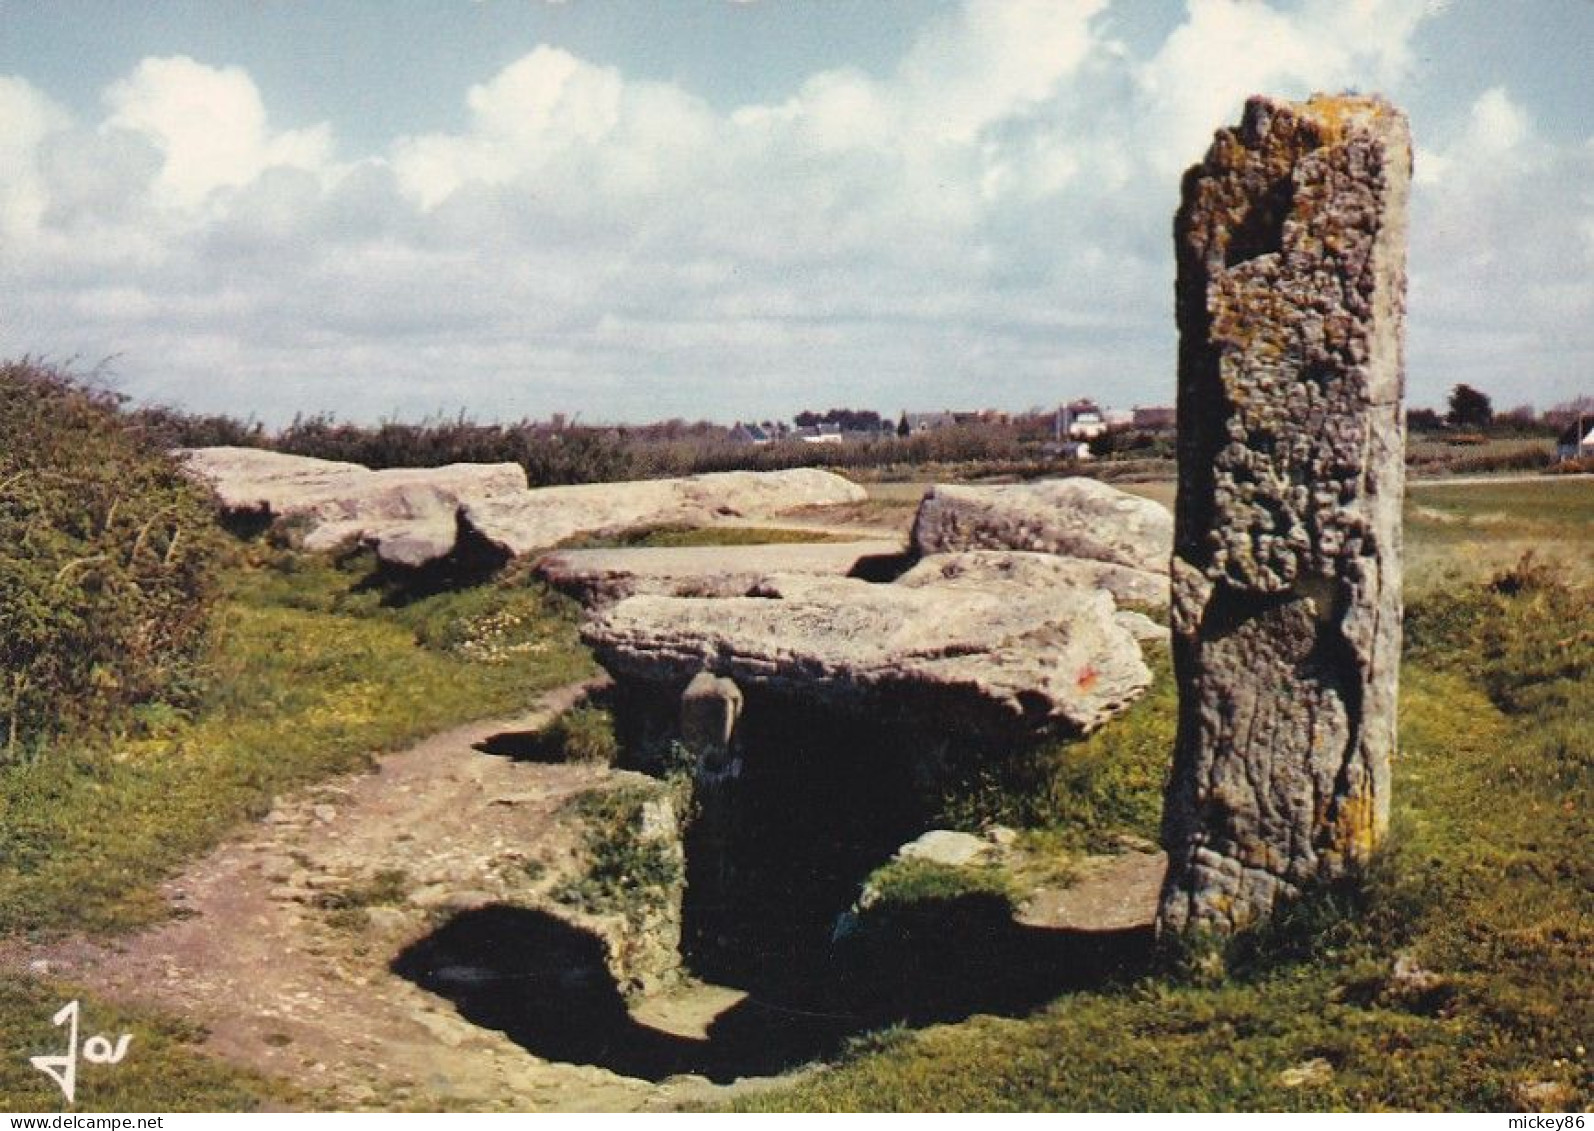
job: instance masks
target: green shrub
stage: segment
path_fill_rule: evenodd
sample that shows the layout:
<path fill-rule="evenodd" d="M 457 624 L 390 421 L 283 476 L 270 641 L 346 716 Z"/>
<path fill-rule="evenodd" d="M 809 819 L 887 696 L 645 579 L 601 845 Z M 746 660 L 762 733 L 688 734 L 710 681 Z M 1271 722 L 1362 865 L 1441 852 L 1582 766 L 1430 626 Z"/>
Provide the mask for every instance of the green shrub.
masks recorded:
<path fill-rule="evenodd" d="M 985 897 L 1009 904 L 1017 902 L 1018 894 L 1011 877 L 1002 869 L 994 867 L 958 867 L 922 860 L 892 860 L 876 870 L 869 877 L 866 886 L 871 907 L 886 910 L 923 903 L 944 902 L 971 897 Z"/>
<path fill-rule="evenodd" d="M 549 725 L 549 741 L 557 745 L 567 759 L 572 761 L 612 765 L 618 756 L 619 746 L 612 713 L 605 708 L 590 704 L 582 704 L 562 714 Z"/>
<path fill-rule="evenodd" d="M 588 864 L 583 876 L 562 886 L 553 895 L 559 901 L 591 913 L 621 913 L 638 922 L 649 912 L 663 905 L 683 878 L 682 863 L 670 839 L 648 835 L 644 827 L 647 803 L 665 795 L 662 788 L 629 786 L 591 791 L 578 796 L 571 804 L 585 824 L 584 847 Z"/>
<path fill-rule="evenodd" d="M 1594 627 L 1588 618 L 1590 592 L 1564 582 L 1555 569 L 1540 562 L 1530 552 L 1512 569 L 1498 574 L 1487 586 L 1458 586 L 1428 594 L 1408 611 L 1406 622 L 1407 656 L 1443 670 L 1458 672 L 1477 681 L 1501 709 L 1513 714 L 1535 712 L 1544 715 L 1564 712 L 1572 700 L 1589 697 L 1589 674 L 1594 671 Z"/>
<path fill-rule="evenodd" d="M 14 755 L 21 746 L 58 732 L 122 721 L 132 705 L 164 699 L 181 707 L 191 701 L 195 687 L 195 664 L 213 595 L 212 569 L 221 546 L 210 502 L 120 412 L 116 395 L 86 386 L 58 370 L 25 361 L 0 365 L 0 703 L 0 748 Z"/>

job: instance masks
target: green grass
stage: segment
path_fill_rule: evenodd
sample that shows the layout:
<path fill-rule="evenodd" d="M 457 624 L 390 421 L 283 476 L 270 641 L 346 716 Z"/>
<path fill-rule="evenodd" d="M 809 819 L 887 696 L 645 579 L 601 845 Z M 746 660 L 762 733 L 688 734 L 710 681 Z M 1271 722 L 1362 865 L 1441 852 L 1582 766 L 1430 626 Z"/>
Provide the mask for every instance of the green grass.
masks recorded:
<path fill-rule="evenodd" d="M 683 878 L 683 866 L 671 839 L 644 835 L 644 811 L 650 802 L 671 797 L 672 786 L 661 784 L 653 786 L 633 785 L 587 791 L 569 803 L 586 827 L 583 842 L 586 859 L 584 873 L 555 890 L 554 899 L 585 912 L 599 914 L 619 913 L 640 924 L 649 913 L 662 907 Z"/>
<path fill-rule="evenodd" d="M 1509 567 L 1529 551 L 1554 563 L 1573 579 L 1583 583 L 1594 581 L 1594 478 L 1545 478 L 1529 482 L 1444 484 L 1414 482 L 1409 485 L 1405 517 L 1407 593 L 1421 593 L 1467 581 L 1482 579 Z"/>
<path fill-rule="evenodd" d="M 141 925 L 166 914 L 156 886 L 184 861 L 215 844 L 241 821 L 264 814 L 275 795 L 327 776 L 367 766 L 375 755 L 457 722 L 526 707 L 541 690 L 591 674 L 591 664 L 575 640 L 573 612 L 563 600 L 528 587 L 486 587 L 387 609 L 375 591 L 356 592 L 357 571 L 337 569 L 319 560 L 282 555 L 238 568 L 231 576 L 211 655 L 213 675 L 208 701 L 194 720 L 166 717 L 150 732 L 52 750 L 28 762 L 0 767 L 0 932 L 109 931 Z"/>
<path fill-rule="evenodd" d="M 68 984 L 45 983 L 0 972 L 0 1110 L 12 1112 L 92 1112 L 251 1111 L 266 1107 L 317 1108 L 317 1097 L 286 1082 L 242 1070 L 203 1055 L 197 1048 L 205 1033 L 198 1026 L 144 1010 L 109 1005 Z M 52 1027 L 51 1017 L 70 1000 L 80 1001 L 80 1039 L 103 1034 L 113 1042 L 125 1032 L 133 1036 L 123 1060 L 116 1065 L 97 1065 L 79 1060 L 75 1104 L 69 1108 L 55 1082 L 31 1066 L 31 1056 L 59 1054 L 65 1050 L 65 1029 Z"/>
<path fill-rule="evenodd" d="M 1586 478 L 1546 478 L 1538 480 L 1450 485 L 1439 483 L 1412 482 L 1407 495 L 1416 512 L 1407 516 L 1421 524 L 1423 538 L 1465 537 L 1469 529 L 1506 527 L 1514 533 L 1560 537 L 1580 534 L 1585 538 L 1594 532 L 1594 480 Z"/>
<path fill-rule="evenodd" d="M 1168 775 L 1176 725 L 1177 698 L 1168 653 L 1148 650 L 1147 660 L 1153 671 L 1153 686 L 1123 715 L 1086 739 L 1054 741 L 1017 757 L 983 759 L 958 780 L 941 801 L 938 824 L 971 832 L 995 824 L 1045 832 L 1049 848 L 1074 851 L 1112 850 L 1114 838 L 1125 834 L 1153 841 L 1158 835 L 1163 787 Z"/>
<path fill-rule="evenodd" d="M 1395 765 L 1393 830 L 1386 850 L 1360 889 L 1308 900 L 1228 950 L 1228 978 L 1216 978 L 1199 964 L 1175 965 L 1124 986 L 1070 994 L 1028 1019 L 981 1018 L 858 1045 L 844 1065 L 740 1103 L 760 1110 L 1306 1110 L 1329 1109 L 1511 1110 L 1540 1105 L 1581 1111 L 1593 1100 L 1585 1045 L 1594 1029 L 1594 870 L 1588 801 L 1594 772 L 1590 654 L 1594 617 L 1588 591 L 1570 592 L 1528 573 L 1493 590 L 1480 586 L 1417 604 L 1402 696 L 1401 751 Z M 1113 823 L 1143 828 L 1138 808 L 1092 809 L 1100 833 Z M 1397 954 L 1437 976 L 1437 983 L 1416 986 L 1393 975 Z M 1292 1085 L 1288 1071 L 1317 1062 L 1318 1082 Z M 1107 791 L 1126 799 L 1141 786 Z"/>
<path fill-rule="evenodd" d="M 798 528 L 713 526 L 705 527 L 665 524 L 636 527 L 608 534 L 581 535 L 560 544 L 563 549 L 584 549 L 694 547 L 843 542 L 856 540 L 850 535 Z"/>
<path fill-rule="evenodd" d="M 609 709 L 592 704 L 581 704 L 562 714 L 552 721 L 538 738 L 547 742 L 550 748 L 559 751 L 567 760 L 608 765 L 613 764 L 619 753 L 619 743 L 616 736 L 614 716 Z"/>
<path fill-rule="evenodd" d="M 876 870 L 868 878 L 870 910 L 888 913 L 893 908 L 928 902 L 942 902 L 971 897 L 985 897 L 1012 904 L 1019 896 L 1006 872 L 998 867 L 951 866 L 923 860 L 892 860 Z"/>
<path fill-rule="evenodd" d="M 591 662 L 575 640 L 573 607 L 538 588 L 509 584 L 438 595 L 400 607 L 384 607 L 379 592 L 358 587 L 365 561 L 350 561 L 340 570 L 323 559 L 258 552 L 231 573 L 209 657 L 212 673 L 208 698 L 195 717 L 157 706 L 144 710 L 142 728 L 100 742 L 46 750 L 28 763 L 0 766 L 0 932 L 36 936 L 68 931 L 103 933 L 141 926 L 168 914 L 157 885 L 187 860 L 213 846 L 241 822 L 264 814 L 276 794 L 370 764 L 373 755 L 466 719 L 523 708 L 542 690 L 592 674 Z M 288 1085 L 225 1065 L 198 1052 L 198 1030 L 157 1014 L 116 1009 L 84 997 L 90 1031 L 133 1031 L 135 1054 L 113 1069 L 89 1067 L 82 1080 L 78 1110 L 246 1110 L 265 1104 L 315 1105 Z M 53 1111 L 62 1101 L 48 1079 L 32 1069 L 26 1058 L 59 1045 L 48 1018 L 78 991 L 8 974 L 0 978 L 0 1109 Z M 325 897 L 333 921 L 362 919 L 367 907 L 396 899 L 407 878 L 383 872 L 364 885 Z"/>

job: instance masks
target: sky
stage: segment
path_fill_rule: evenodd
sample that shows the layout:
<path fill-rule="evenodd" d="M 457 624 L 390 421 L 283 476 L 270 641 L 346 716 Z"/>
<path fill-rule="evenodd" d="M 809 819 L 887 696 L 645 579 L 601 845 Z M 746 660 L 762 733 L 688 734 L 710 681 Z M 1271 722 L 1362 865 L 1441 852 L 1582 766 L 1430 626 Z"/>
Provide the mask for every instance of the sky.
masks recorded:
<path fill-rule="evenodd" d="M 1500 408 L 1555 405 L 1594 386 L 1594 0 L 386 0 L 0 1 L 0 358 L 35 357 L 102 374 L 136 401 L 283 423 L 304 412 L 363 422 L 444 414 L 503 421 L 562 413 L 590 422 L 785 418 L 803 409 L 1027 409 L 1086 394 L 1115 407 L 1172 403 L 1176 378 L 1171 225 L 1181 176 L 1253 93 L 1380 92 L 1409 113 L 1415 142 L 1407 358 L 1409 404 L 1439 406 L 1457 382 L 1483 388 Z"/>

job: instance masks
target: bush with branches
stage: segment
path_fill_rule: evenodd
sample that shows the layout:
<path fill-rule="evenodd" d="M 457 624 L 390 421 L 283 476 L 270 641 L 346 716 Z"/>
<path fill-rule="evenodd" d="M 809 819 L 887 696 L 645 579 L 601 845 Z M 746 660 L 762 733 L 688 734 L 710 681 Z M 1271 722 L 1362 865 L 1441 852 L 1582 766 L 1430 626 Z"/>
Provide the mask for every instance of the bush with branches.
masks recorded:
<path fill-rule="evenodd" d="M 195 687 L 195 664 L 213 591 L 213 567 L 221 548 L 212 502 L 182 475 L 174 462 L 120 410 L 120 398 L 52 367 L 25 360 L 0 364 L 0 757 L 54 734 L 115 723 L 133 706 L 157 700 L 178 704 Z"/>

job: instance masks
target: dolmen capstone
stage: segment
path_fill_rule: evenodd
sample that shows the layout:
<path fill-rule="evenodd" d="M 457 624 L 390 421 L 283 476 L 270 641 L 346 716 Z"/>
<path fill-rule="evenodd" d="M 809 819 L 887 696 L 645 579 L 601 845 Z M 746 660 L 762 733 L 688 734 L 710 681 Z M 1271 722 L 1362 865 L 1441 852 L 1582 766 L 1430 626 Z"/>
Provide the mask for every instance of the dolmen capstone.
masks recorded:
<path fill-rule="evenodd" d="M 1075 477 L 1009 485 L 936 485 L 927 492 L 915 516 L 911 537 L 914 551 L 921 556 L 967 550 L 1033 551 L 1062 557 L 1103 562 L 1166 576 L 1173 535 L 1172 517 L 1166 507 L 1091 478 Z"/>
<path fill-rule="evenodd" d="M 370 545 L 385 564 L 416 568 L 444 559 L 472 541 L 508 558 L 551 547 L 576 535 L 665 523 L 704 525 L 729 518 L 769 515 L 796 508 L 858 501 L 866 496 L 860 487 L 837 475 L 812 468 L 772 472 L 725 472 L 669 479 L 528 489 L 525 471 L 517 464 L 457 464 L 434 468 L 372 470 L 357 464 L 237 447 L 209 447 L 180 451 L 187 472 L 211 486 L 225 511 L 292 525 L 306 550 L 325 551 L 354 542 Z"/>
<path fill-rule="evenodd" d="M 1172 628 L 1181 706 L 1175 763 L 1166 799 L 1163 835 L 1171 863 L 1159 910 L 1163 929 L 1231 931 L 1268 914 L 1279 900 L 1346 877 L 1366 864 L 1387 825 L 1401 625 L 1402 410 L 1406 219 L 1411 153 L 1406 118 L 1379 97 L 1316 97 L 1303 104 L 1253 97 L 1238 127 L 1218 131 L 1204 161 L 1187 172 L 1175 227 L 1179 348 L 1178 435 L 1179 479 L 1172 577 Z"/>
<path fill-rule="evenodd" d="M 817 570 L 772 572 L 750 586 L 737 570 L 723 588 L 707 572 L 695 583 L 713 587 L 713 595 L 677 596 L 646 593 L 598 606 L 582 636 L 619 685 L 649 689 L 645 697 L 667 705 L 702 671 L 732 681 L 748 696 L 750 712 L 764 704 L 795 713 L 845 714 L 897 720 L 904 731 L 925 736 L 1012 740 L 1051 732 L 1086 734 L 1124 710 L 1151 681 L 1136 640 L 1157 636 L 1144 617 L 1125 621 L 1117 605 L 1166 606 L 1168 589 L 1165 569 L 1173 522 L 1165 508 L 1102 484 L 1073 480 L 1008 488 L 932 488 L 915 518 L 916 546 L 937 548 L 887 584 Z M 937 552 L 967 543 L 987 548 Z M 634 552 L 614 552 L 616 568 Z"/>
<path fill-rule="evenodd" d="M 1023 585 L 956 586 L 876 584 L 852 578 L 775 575 L 761 582 L 750 596 L 726 598 L 631 597 L 601 612 L 582 627 L 582 638 L 618 683 L 648 685 L 664 698 L 676 697 L 702 671 L 733 681 L 750 700 L 778 701 L 791 709 L 893 718 L 926 734 L 1002 738 L 1054 729 L 1087 734 L 1120 712 L 1149 685 L 1150 675 L 1133 636 L 1114 619 L 1115 603 L 1107 592 L 1079 588 L 1039 590 Z"/>
<path fill-rule="evenodd" d="M 894 544 L 895 577 L 872 566 L 841 577 L 831 566 L 857 550 L 828 546 L 805 572 L 774 571 L 750 584 L 734 554 L 718 562 L 709 549 L 650 578 L 645 554 L 617 550 L 603 560 L 621 584 L 660 587 L 609 601 L 592 588 L 581 636 L 614 679 L 611 700 L 624 747 L 642 766 L 690 773 L 682 939 L 694 968 L 731 977 L 746 953 L 780 952 L 795 937 L 832 938 L 835 915 L 856 897 L 856 882 L 893 846 L 920 833 L 937 796 L 1047 737 L 1091 733 L 1125 710 L 1152 682 L 1139 641 L 1165 641 L 1167 630 L 1119 602 L 1156 611 L 1167 605 L 1166 544 L 1161 547 L 1162 572 L 1141 567 L 1157 557 L 1124 552 L 1141 539 L 1171 540 L 1171 517 L 1161 508 L 1094 484 L 1084 489 L 1019 491 L 1039 527 L 1096 526 L 1095 535 L 1049 545 L 1093 557 L 1044 552 L 1010 524 L 1017 550 L 992 533 L 979 549 L 929 554 L 910 564 Z M 1089 522 L 1050 512 L 1075 505 L 1091 510 Z M 700 595 L 671 595 L 663 585 L 689 587 Z M 767 920 L 772 939 L 748 934 Z"/>
<path fill-rule="evenodd" d="M 728 546 L 642 547 L 558 550 L 539 556 L 533 570 L 537 577 L 591 609 L 601 608 L 638 594 L 672 596 L 729 597 L 746 595 L 768 576 L 778 572 L 842 577 L 850 575 L 865 561 L 901 556 L 900 543 L 880 540 L 850 542 L 776 543 Z"/>

